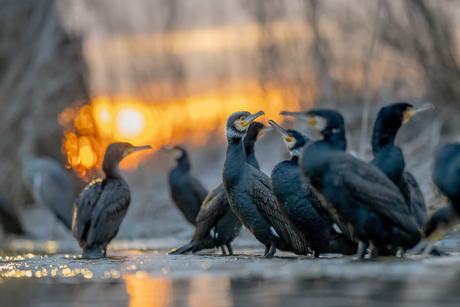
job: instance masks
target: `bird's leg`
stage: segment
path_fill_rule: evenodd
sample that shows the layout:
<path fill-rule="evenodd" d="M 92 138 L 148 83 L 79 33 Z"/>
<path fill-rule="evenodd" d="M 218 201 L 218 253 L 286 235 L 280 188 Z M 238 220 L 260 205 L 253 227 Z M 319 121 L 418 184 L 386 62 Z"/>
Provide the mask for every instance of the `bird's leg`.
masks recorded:
<path fill-rule="evenodd" d="M 371 251 L 370 258 L 373 259 L 377 258 L 379 254 L 379 252 L 377 246 L 371 242 Z"/>
<path fill-rule="evenodd" d="M 268 255 L 270 247 L 270 245 L 268 245 L 265 247 L 265 251 L 263 255 L 265 257 Z"/>
<path fill-rule="evenodd" d="M 399 252 L 400 250 L 400 255 L 399 256 L 400 258 L 404 258 L 404 257 L 406 250 L 404 248 L 400 248 Z"/>
<path fill-rule="evenodd" d="M 276 252 L 276 248 L 275 244 L 272 244 L 270 247 L 268 254 L 264 257 L 269 258 L 273 257 L 273 256 Z"/>
<path fill-rule="evenodd" d="M 314 258 L 319 258 L 320 254 L 318 251 L 314 251 Z"/>
<path fill-rule="evenodd" d="M 228 254 L 227 253 L 225 249 L 225 246 L 223 245 L 219 246 L 221 247 L 222 253 L 224 255 Z"/>
<path fill-rule="evenodd" d="M 360 260 L 364 259 L 365 254 L 366 256 L 368 245 L 368 243 L 361 241 L 359 242 L 358 253 L 358 259 Z"/>
<path fill-rule="evenodd" d="M 229 255 L 233 255 L 233 250 L 230 243 L 229 243 L 227 244 L 226 244 L 229 254 Z"/>

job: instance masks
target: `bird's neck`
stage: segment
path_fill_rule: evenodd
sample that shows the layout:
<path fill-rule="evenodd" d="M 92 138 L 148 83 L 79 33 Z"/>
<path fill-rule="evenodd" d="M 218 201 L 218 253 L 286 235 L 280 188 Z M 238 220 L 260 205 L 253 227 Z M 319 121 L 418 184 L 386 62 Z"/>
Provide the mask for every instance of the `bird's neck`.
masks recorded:
<path fill-rule="evenodd" d="M 226 162 L 227 165 L 234 165 L 232 166 L 244 165 L 246 161 L 246 156 L 242 140 L 241 138 L 229 138 L 228 141 L 228 145 L 226 157 L 227 157 Z"/>
<path fill-rule="evenodd" d="M 372 138 L 372 149 L 374 153 L 378 151 L 384 147 L 394 147 L 395 138 L 398 131 L 400 127 L 394 127 L 390 128 L 384 127 L 383 123 L 383 119 L 378 118 L 374 126 Z"/>
<path fill-rule="evenodd" d="M 299 157 L 297 156 L 292 156 L 291 161 L 296 162 L 294 163 L 298 163 Z"/>
<path fill-rule="evenodd" d="M 250 165 L 251 165 L 256 168 L 259 169 L 259 165 L 255 156 L 255 152 L 254 149 L 255 145 L 255 141 L 253 140 L 251 140 L 247 141 L 245 137 L 244 142 L 244 149 L 246 157 L 245 161 Z"/>
<path fill-rule="evenodd" d="M 119 166 L 119 162 L 115 162 L 109 161 L 104 160 L 103 165 L 103 170 L 106 176 L 106 178 L 123 178 L 123 176 L 120 170 Z"/>
<path fill-rule="evenodd" d="M 324 135 L 324 139 L 320 141 L 321 145 L 325 145 L 334 150 L 345 151 L 347 146 L 347 142 L 345 136 L 344 130 L 342 128 L 341 132 L 335 133 L 328 133 Z"/>
<path fill-rule="evenodd" d="M 177 169 L 178 169 L 184 172 L 189 172 L 190 170 L 190 163 L 187 155 L 185 153 L 177 160 L 178 164 Z"/>

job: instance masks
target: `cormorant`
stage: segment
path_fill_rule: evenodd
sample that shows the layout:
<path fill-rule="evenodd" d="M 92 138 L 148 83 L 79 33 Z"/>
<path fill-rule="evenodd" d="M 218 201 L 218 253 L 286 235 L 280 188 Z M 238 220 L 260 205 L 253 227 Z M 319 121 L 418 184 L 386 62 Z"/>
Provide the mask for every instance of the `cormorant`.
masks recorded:
<path fill-rule="evenodd" d="M 260 171 L 245 162 L 246 158 L 242 141 L 246 134 L 249 124 L 264 113 L 262 110 L 254 114 L 244 111 L 233 113 L 228 119 L 226 126 L 226 133 L 228 144 L 226 159 L 223 170 L 223 181 L 230 205 L 233 211 L 239 218 L 248 230 L 266 247 L 264 256 L 269 257 L 273 256 L 277 248 L 284 251 L 293 252 L 299 254 L 309 254 L 308 246 L 301 240 L 289 226 L 285 218 L 282 214 L 271 189 L 269 177 Z"/>
<path fill-rule="evenodd" d="M 379 249 L 384 249 L 389 245 L 407 249 L 413 247 L 420 239 L 420 232 L 417 222 L 407 206 L 397 186 L 381 171 L 373 165 L 360 160 L 345 152 L 347 144 L 345 136 L 344 120 L 340 113 L 329 109 L 312 109 L 305 112 L 282 112 L 281 114 L 297 117 L 323 134 L 323 139 L 314 142 L 305 148 L 300 160 L 300 169 L 307 181 L 324 199 L 330 211 L 349 227 L 350 232 L 361 242 L 357 258 L 362 259 L 369 244 L 373 245 L 372 257 L 377 257 Z"/>
<path fill-rule="evenodd" d="M 74 211 L 72 227 L 72 232 L 83 251 L 83 258 L 96 258 L 105 257 L 107 252 L 107 246 L 117 233 L 120 225 L 127 211 L 130 201 L 130 192 L 129 187 L 122 174 L 119 168 L 119 163 L 123 158 L 132 153 L 141 150 L 152 148 L 149 146 L 136 147 L 128 143 L 113 143 L 108 146 L 105 154 L 102 168 L 106 176 L 105 179 L 98 179 L 94 180 L 83 190 L 74 204 Z"/>
<path fill-rule="evenodd" d="M 442 146 L 436 150 L 433 174 L 433 181 L 440 191 L 449 198 L 450 201 L 455 214 L 460 218 L 460 147 L 460 143 L 450 143 Z"/>
<path fill-rule="evenodd" d="M 173 250 L 168 254 L 179 254 L 187 252 L 196 252 L 205 249 L 217 247 L 221 247 L 223 255 L 227 254 L 224 245 L 226 246 L 230 255 L 233 255 L 231 244 L 241 230 L 242 224 L 238 217 L 234 214 L 230 207 L 223 183 L 210 192 L 204 201 L 198 214 L 196 219 L 195 232 L 192 241 L 181 247 Z M 247 135 L 244 139 L 244 146 L 246 154 L 246 162 L 259 170 L 259 165 L 256 159 L 254 151 L 254 146 L 257 139 L 269 129 L 262 124 L 257 122 L 252 122 L 249 126 Z"/>
<path fill-rule="evenodd" d="M 190 174 L 190 163 L 187 152 L 182 147 L 176 146 L 171 149 L 166 148 L 162 148 L 173 156 L 179 164 L 169 172 L 169 183 L 171 196 L 174 202 L 183 214 L 187 221 L 194 225 L 195 225 L 197 216 L 200 209 L 201 205 L 208 194 L 207 190 L 202 185 L 197 179 Z"/>
<path fill-rule="evenodd" d="M 22 174 L 23 181 L 25 185 L 30 191 L 36 203 L 49 208 L 55 215 L 70 231 L 72 227 L 73 203 L 75 199 L 75 195 L 69 175 L 64 167 L 54 160 L 47 157 L 27 157 L 24 161 L 24 166 Z"/>
<path fill-rule="evenodd" d="M 281 135 L 292 157 L 290 160 L 283 161 L 276 165 L 271 174 L 271 181 L 273 192 L 283 213 L 292 229 L 296 231 L 297 233 L 314 252 L 315 257 L 319 257 L 320 253 L 336 253 L 348 255 L 356 254 L 357 250 L 358 244 L 344 234 L 345 227 L 339 227 L 340 223 L 327 210 L 313 191 L 303 179 L 299 168 L 298 161 L 305 145 L 310 141 L 308 137 L 299 131 L 292 129 L 285 130 L 273 121 L 269 121 L 269 124 L 277 130 Z"/>
<path fill-rule="evenodd" d="M 25 235 L 16 207 L 9 202 L 4 198 L 0 196 L 0 224 L 5 234 Z"/>
<path fill-rule="evenodd" d="M 395 138 L 398 131 L 401 126 L 409 121 L 412 116 L 423 111 L 433 108 L 431 103 L 415 109 L 412 105 L 405 102 L 397 102 L 381 108 L 374 126 L 372 140 L 372 147 L 374 158 L 371 163 L 378 167 L 382 171 L 397 185 L 404 197 L 409 208 L 413 213 L 420 227 L 426 222 L 427 215 L 426 206 L 423 195 L 413 175 L 405 170 L 405 161 L 401 149 L 395 145 Z"/>

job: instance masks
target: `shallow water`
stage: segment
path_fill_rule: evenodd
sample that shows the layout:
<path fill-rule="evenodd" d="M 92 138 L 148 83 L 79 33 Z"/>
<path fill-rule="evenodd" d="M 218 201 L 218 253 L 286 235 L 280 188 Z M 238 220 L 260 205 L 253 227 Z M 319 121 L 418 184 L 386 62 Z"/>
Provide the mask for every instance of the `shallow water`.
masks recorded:
<path fill-rule="evenodd" d="M 244 306 L 316 305 L 327 306 L 429 306 L 439 305 L 456 307 L 460 301 L 460 254 L 453 252 L 450 257 L 437 258 L 414 256 L 403 259 L 388 257 L 373 261 L 358 262 L 352 257 L 327 256 L 317 259 L 296 256 L 286 253 L 279 253 L 272 259 L 261 258 L 262 249 L 243 249 L 236 249 L 236 256 L 221 256 L 217 251 L 213 254 L 169 256 L 163 251 L 143 251 L 135 250 L 112 252 L 109 258 L 96 260 L 80 259 L 78 253 L 62 254 L 27 254 L 19 256 L 3 256 L 0 263 L 0 294 L 3 306 L 45 306 Z"/>

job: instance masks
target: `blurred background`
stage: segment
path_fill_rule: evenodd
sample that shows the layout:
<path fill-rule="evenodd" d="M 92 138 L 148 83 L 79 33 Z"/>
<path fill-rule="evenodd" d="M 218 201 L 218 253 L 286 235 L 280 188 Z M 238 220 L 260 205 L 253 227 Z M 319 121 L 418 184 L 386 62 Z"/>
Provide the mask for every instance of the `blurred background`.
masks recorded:
<path fill-rule="evenodd" d="M 170 157 L 158 150 L 161 146 L 182 144 L 190 151 L 193 172 L 209 190 L 221 183 L 221 173 L 226 151 L 224 124 L 229 114 L 238 110 L 265 111 L 263 122 L 272 119 L 288 127 L 297 126 L 313 138 L 319 137 L 300 124 L 287 121 L 277 114 L 284 109 L 294 111 L 314 107 L 337 108 L 345 116 L 349 151 L 366 160 L 371 160 L 370 142 L 372 127 L 379 108 L 391 102 L 406 101 L 415 104 L 433 102 L 437 108 L 414 118 L 398 133 L 397 143 L 405 153 L 407 169 L 413 173 L 422 187 L 430 210 L 445 204 L 431 184 L 432 152 L 440 142 L 458 140 L 460 129 L 458 120 L 460 91 L 459 49 L 460 29 L 460 3 L 448 0 L 431 1 L 413 0 L 398 1 L 366 0 L 251 0 L 130 0 L 60 0 L 0 0 L 0 195 L 20 210 L 24 227 L 38 238 L 70 238 L 70 232 L 55 230 L 63 227 L 46 208 L 31 205 L 35 202 L 21 182 L 22 161 L 29 155 L 51 157 L 66 167 L 76 194 L 92 179 L 102 176 L 100 169 L 105 149 L 113 141 L 127 141 L 137 145 L 151 145 L 155 150 L 127 158 L 122 164 L 132 192 L 131 206 L 117 238 L 135 238 L 172 236 L 188 239 L 193 231 L 170 201 L 166 174 L 176 164 Z M 255 147 L 262 171 L 270 174 L 275 164 L 289 156 L 281 138 L 274 133 L 265 135 Z"/>

